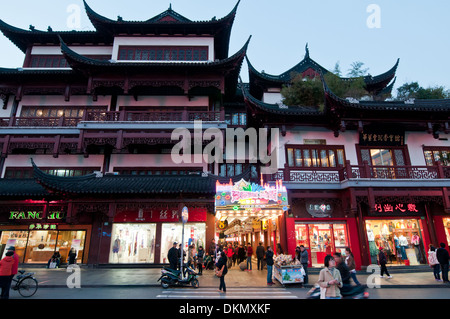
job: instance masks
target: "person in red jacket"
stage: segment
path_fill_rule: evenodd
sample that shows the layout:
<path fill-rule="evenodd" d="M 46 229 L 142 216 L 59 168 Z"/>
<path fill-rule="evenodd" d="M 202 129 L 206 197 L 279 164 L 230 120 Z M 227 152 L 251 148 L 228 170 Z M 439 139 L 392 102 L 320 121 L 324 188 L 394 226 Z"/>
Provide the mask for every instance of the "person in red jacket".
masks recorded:
<path fill-rule="evenodd" d="M 227 262 L 227 267 L 230 268 L 231 268 L 232 264 L 232 258 L 234 254 L 234 252 L 231 244 L 228 244 L 227 251 L 226 250 Z"/>
<path fill-rule="evenodd" d="M 1 292 L 1 299 L 9 299 L 10 280 L 12 272 L 12 269 L 14 265 L 14 252 L 12 251 L 7 251 L 6 255 L 0 262 L 0 286 L 2 291 Z"/>
<path fill-rule="evenodd" d="M 15 247 L 12 246 L 7 249 L 7 251 L 12 251 L 13 253 L 13 255 L 14 263 L 12 267 L 11 274 L 8 284 L 8 286 L 6 289 L 6 295 L 9 299 L 9 294 L 12 281 L 14 277 L 18 272 L 19 261 L 19 257 L 15 251 Z"/>
<path fill-rule="evenodd" d="M 248 243 L 247 250 L 247 270 L 250 271 L 252 270 L 252 260 L 253 250 L 251 244 L 252 243 Z"/>

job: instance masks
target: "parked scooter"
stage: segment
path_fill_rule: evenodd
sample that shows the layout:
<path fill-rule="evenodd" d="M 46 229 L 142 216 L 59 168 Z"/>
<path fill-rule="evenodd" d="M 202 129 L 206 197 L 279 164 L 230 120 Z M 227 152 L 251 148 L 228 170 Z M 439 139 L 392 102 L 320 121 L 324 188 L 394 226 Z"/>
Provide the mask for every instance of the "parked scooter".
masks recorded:
<path fill-rule="evenodd" d="M 164 289 L 168 288 L 171 286 L 186 286 L 190 285 L 195 288 L 199 288 L 199 282 L 197 278 L 198 274 L 194 269 L 189 266 L 186 266 L 183 271 L 184 275 L 182 279 L 181 275 L 181 271 L 172 269 L 165 266 L 161 271 L 161 277 L 157 280 L 162 282 L 160 283 Z"/>
<path fill-rule="evenodd" d="M 369 297 L 369 292 L 366 291 L 368 286 L 362 285 L 358 286 L 345 286 L 339 290 L 342 296 L 342 299 L 368 299 Z M 320 287 L 319 285 L 315 285 L 308 293 L 308 298 L 306 299 L 320 299 Z"/>

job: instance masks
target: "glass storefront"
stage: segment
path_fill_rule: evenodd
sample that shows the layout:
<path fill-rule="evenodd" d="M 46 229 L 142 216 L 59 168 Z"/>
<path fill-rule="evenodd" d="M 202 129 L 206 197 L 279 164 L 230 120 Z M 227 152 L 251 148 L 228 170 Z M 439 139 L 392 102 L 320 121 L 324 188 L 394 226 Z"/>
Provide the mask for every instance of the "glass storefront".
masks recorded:
<path fill-rule="evenodd" d="M 447 244 L 450 245 L 450 218 L 443 218 L 443 222 L 446 236 L 447 240 Z"/>
<path fill-rule="evenodd" d="M 155 223 L 151 224 L 115 224 L 113 225 L 109 258 L 109 263 L 154 263 L 155 255 L 155 247 L 156 225 Z"/>
<path fill-rule="evenodd" d="M 347 225 L 344 223 L 304 223 L 304 224 L 295 224 L 296 242 L 297 246 L 303 245 L 307 249 L 311 259 L 311 263 L 313 267 L 323 267 L 325 256 L 337 252 L 345 253 L 345 248 L 348 247 L 348 238 Z"/>
<path fill-rule="evenodd" d="M 365 220 L 370 254 L 372 264 L 377 264 L 377 256 L 379 252 L 379 248 L 382 247 L 389 261 L 392 265 L 399 264 L 404 264 L 407 259 L 410 265 L 417 265 L 426 262 L 426 257 L 424 252 L 423 241 L 420 224 L 420 220 L 414 219 L 398 219 L 380 220 Z"/>
<path fill-rule="evenodd" d="M 183 225 L 180 223 L 162 223 L 161 248 L 161 263 L 169 263 L 167 256 L 169 249 L 173 247 L 173 242 L 181 243 L 182 237 L 182 229 Z M 201 246 L 207 251 L 208 247 L 205 247 L 206 237 L 206 223 L 188 223 L 184 225 L 184 249 L 187 254 L 188 245 L 195 244 L 196 249 Z"/>
<path fill-rule="evenodd" d="M 44 230 L 36 230 L 32 231 L 2 231 L 0 240 L 2 257 L 4 257 L 7 247 L 14 246 L 19 257 L 20 262 L 29 263 L 47 263 L 55 251 L 59 252 L 61 256 L 61 262 L 66 262 L 69 250 L 73 247 L 77 253 L 77 263 L 83 263 L 83 255 L 86 236 L 86 231 L 76 231 L 54 230 L 50 231 Z"/>

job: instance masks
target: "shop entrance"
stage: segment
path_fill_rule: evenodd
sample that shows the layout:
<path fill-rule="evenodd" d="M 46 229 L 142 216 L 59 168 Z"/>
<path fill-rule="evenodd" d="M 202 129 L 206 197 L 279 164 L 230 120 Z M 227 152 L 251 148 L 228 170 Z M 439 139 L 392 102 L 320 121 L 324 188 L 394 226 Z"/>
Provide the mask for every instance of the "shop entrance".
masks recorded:
<path fill-rule="evenodd" d="M 296 242 L 297 246 L 303 245 L 307 249 L 312 267 L 324 267 L 324 259 L 326 255 L 330 255 L 336 252 L 340 252 L 345 254 L 345 248 L 349 247 L 348 240 L 348 232 L 346 223 L 322 223 L 306 223 L 296 224 L 295 227 Z"/>
<path fill-rule="evenodd" d="M 372 264 L 377 264 L 377 256 L 381 247 L 388 258 L 388 262 L 392 265 L 417 265 L 427 263 L 426 258 L 423 240 L 422 228 L 422 220 L 418 219 L 377 219 L 375 220 L 366 220 L 365 223 L 369 247 L 369 251 Z"/>
<path fill-rule="evenodd" d="M 61 262 L 66 262 L 69 251 L 73 247 L 76 251 L 77 255 L 76 259 L 77 263 L 83 263 L 83 259 L 86 236 L 86 231 L 82 230 L 78 231 L 74 230 L 35 230 L 31 231 L 15 230 L 7 231 L 2 231 L 0 240 L 1 246 L 1 254 L 3 259 L 7 247 L 14 246 L 19 258 L 19 262 L 24 263 L 47 263 L 55 252 L 59 252 L 61 256 Z"/>
<path fill-rule="evenodd" d="M 447 245 L 450 245 L 450 218 L 443 218 L 443 221 L 445 232 L 446 237 L 447 241 Z"/>

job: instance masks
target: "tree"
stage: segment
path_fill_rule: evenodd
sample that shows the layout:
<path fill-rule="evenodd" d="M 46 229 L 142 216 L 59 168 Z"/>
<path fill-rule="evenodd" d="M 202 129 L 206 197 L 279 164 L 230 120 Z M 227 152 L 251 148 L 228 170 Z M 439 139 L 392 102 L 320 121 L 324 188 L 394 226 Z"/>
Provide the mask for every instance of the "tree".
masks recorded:
<path fill-rule="evenodd" d="M 342 98 L 353 97 L 351 98 L 360 99 L 364 96 L 369 95 L 365 88 L 365 83 L 363 77 L 359 77 L 351 79 L 344 80 L 335 74 L 331 73 L 327 73 L 324 77 L 326 83 L 332 92 L 338 96 Z"/>
<path fill-rule="evenodd" d="M 446 87 L 441 86 L 437 86 L 425 88 L 421 87 L 418 82 L 408 82 L 397 88 L 397 95 L 396 99 L 398 100 L 419 99 L 444 99 L 450 97 L 449 91 L 444 88 Z"/>
<path fill-rule="evenodd" d="M 290 106 L 296 106 L 300 105 L 307 106 L 315 106 L 319 108 L 323 108 L 324 102 L 324 94 L 323 85 L 319 77 L 312 78 L 304 77 L 300 74 L 295 74 L 290 84 L 282 87 L 281 93 L 283 97 L 283 104 Z"/>
<path fill-rule="evenodd" d="M 333 73 L 334 74 L 339 77 L 341 77 L 342 73 L 340 67 L 340 63 L 341 62 L 337 61 L 334 68 Z"/>
<path fill-rule="evenodd" d="M 369 69 L 367 68 L 363 68 L 364 64 L 363 62 L 358 61 L 351 63 L 351 67 L 348 71 L 348 77 L 356 78 L 361 77 L 367 75 L 367 73 Z"/>

